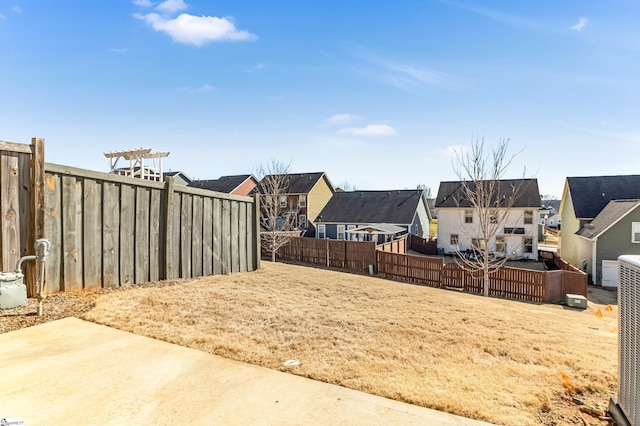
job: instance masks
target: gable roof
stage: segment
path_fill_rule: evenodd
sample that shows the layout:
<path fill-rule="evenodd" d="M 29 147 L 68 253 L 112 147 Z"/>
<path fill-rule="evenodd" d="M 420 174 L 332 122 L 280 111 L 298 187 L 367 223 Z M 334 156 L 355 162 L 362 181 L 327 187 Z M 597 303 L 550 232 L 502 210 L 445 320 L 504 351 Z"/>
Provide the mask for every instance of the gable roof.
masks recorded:
<path fill-rule="evenodd" d="M 292 194 L 309 194 L 311 191 L 320 180 L 324 178 L 333 192 L 336 190 L 324 172 L 314 172 L 312 173 L 292 173 L 288 174 L 288 188 L 287 193 Z M 273 175 L 266 175 L 263 179 L 267 178 Z"/>
<path fill-rule="evenodd" d="M 538 186 L 537 179 L 513 179 L 511 180 L 499 180 L 498 191 L 495 193 L 506 194 L 514 194 L 514 188 L 520 187 L 512 206 L 516 208 L 520 207 L 531 207 L 540 208 L 541 202 Z M 461 181 L 449 181 L 440 183 L 435 205 L 436 208 L 446 207 L 461 208 L 471 207 L 469 200 L 464 197 L 464 193 Z M 470 182 L 470 188 L 475 188 L 474 183 Z M 486 185 L 491 181 L 481 181 Z"/>
<path fill-rule="evenodd" d="M 174 177 L 178 176 L 183 178 L 187 183 L 191 183 L 192 179 L 183 172 L 181 171 L 171 171 L 169 172 L 164 172 L 163 174 L 163 178 L 170 177 Z"/>
<path fill-rule="evenodd" d="M 400 224 L 411 224 L 421 199 L 425 199 L 421 190 L 394 190 L 392 191 L 363 191 L 335 192 L 318 216 L 322 222 L 333 223 L 371 224 L 375 223 Z"/>
<path fill-rule="evenodd" d="M 584 177 L 567 177 L 567 181 L 576 218 L 595 218 L 611 200 L 620 199 L 640 199 L 640 175 L 625 175 L 623 176 L 606 176 Z"/>
<path fill-rule="evenodd" d="M 209 180 L 197 180 L 188 185 L 190 187 L 200 188 L 225 193 L 230 193 L 248 179 L 255 178 L 250 173 L 241 175 L 223 176 L 217 179 Z"/>
<path fill-rule="evenodd" d="M 617 223 L 634 210 L 640 205 L 640 200 L 636 199 L 632 199 L 628 200 L 611 200 L 594 219 L 591 223 L 585 225 L 575 233 L 578 235 L 588 239 L 596 239 L 610 228 Z"/>

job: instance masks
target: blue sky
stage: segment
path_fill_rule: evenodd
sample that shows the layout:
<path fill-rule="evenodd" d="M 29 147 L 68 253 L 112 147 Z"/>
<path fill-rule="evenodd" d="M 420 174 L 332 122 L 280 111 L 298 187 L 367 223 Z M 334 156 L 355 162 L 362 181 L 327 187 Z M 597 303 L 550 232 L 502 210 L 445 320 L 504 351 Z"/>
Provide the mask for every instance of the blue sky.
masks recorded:
<path fill-rule="evenodd" d="M 488 147 L 508 137 L 512 153 L 519 152 L 505 177 L 536 177 L 542 193 L 561 196 L 565 176 L 640 174 L 640 3 L 636 1 L 569 0 L 536 2 L 441 0 L 380 2 L 342 1 L 228 1 L 178 0 L 158 1 L 0 0 L 0 140 L 28 143 L 33 136 L 46 138 L 46 161 L 108 172 L 107 151 L 146 147 L 170 152 L 164 169 L 181 170 L 193 178 L 212 179 L 222 175 L 250 173 L 271 159 L 290 163 L 293 172 L 325 171 L 335 185 L 347 183 L 360 189 L 403 189 L 425 184 L 436 194 L 439 181 L 456 180 L 453 153 L 466 148 L 473 139 L 484 138 Z"/>

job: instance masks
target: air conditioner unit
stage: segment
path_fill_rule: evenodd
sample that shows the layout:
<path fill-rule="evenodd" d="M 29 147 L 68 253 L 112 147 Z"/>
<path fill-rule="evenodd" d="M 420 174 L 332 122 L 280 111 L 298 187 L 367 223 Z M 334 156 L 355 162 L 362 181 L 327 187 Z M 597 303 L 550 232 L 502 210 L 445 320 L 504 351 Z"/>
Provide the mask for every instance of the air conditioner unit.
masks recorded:
<path fill-rule="evenodd" d="M 633 426 L 640 426 L 640 301 L 640 256 L 632 255 L 623 255 L 618 258 L 619 262 L 618 272 L 619 276 L 618 298 L 619 306 L 619 343 L 618 347 L 619 369 L 619 397 L 617 403 L 627 422 Z"/>

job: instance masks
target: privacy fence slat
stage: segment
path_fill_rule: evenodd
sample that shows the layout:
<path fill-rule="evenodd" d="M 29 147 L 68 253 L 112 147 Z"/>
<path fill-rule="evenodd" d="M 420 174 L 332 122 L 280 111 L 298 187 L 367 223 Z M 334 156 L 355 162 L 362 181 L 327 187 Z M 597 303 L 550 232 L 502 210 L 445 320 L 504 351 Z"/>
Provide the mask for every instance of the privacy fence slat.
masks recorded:
<path fill-rule="evenodd" d="M 161 227 L 161 191 L 156 189 L 150 189 L 150 205 L 149 228 L 149 281 L 158 281 L 161 276 L 161 255 L 160 244 L 162 240 L 160 231 Z"/>
<path fill-rule="evenodd" d="M 68 291 L 75 290 L 83 288 L 83 264 L 82 217 L 83 213 L 82 208 L 82 181 L 73 176 L 62 176 L 62 192 L 63 196 L 62 215 L 62 237 L 63 259 L 63 272 L 64 284 L 61 289 Z"/>
<path fill-rule="evenodd" d="M 192 226 L 193 230 L 192 237 L 192 277 L 199 277 L 203 275 L 203 261 L 202 257 L 203 249 L 203 198 L 198 196 L 193 196 L 193 207 Z"/>
<path fill-rule="evenodd" d="M 106 207 L 102 209 L 102 241 L 103 239 L 102 254 L 103 269 L 102 284 L 103 287 L 118 287 L 120 284 L 120 277 L 119 260 L 120 256 L 119 243 L 120 215 L 120 188 L 119 184 L 112 182 L 103 182 L 103 196 L 102 205 Z"/>
<path fill-rule="evenodd" d="M 17 260 L 20 258 L 21 251 L 20 242 L 20 228 L 21 224 L 19 194 L 20 181 L 19 170 L 19 154 L 12 152 L 0 152 L 0 171 L 1 175 L 0 184 L 0 211 L 2 222 L 1 236 L 0 239 L 2 246 L 2 271 L 14 271 Z"/>
<path fill-rule="evenodd" d="M 89 179 L 85 179 L 83 189 L 83 198 L 84 224 L 83 229 L 84 249 L 85 253 L 84 257 L 84 284 L 85 288 L 98 288 L 102 286 L 102 209 L 100 208 L 102 199 L 102 185 L 95 180 Z"/>
<path fill-rule="evenodd" d="M 62 275 L 62 224 L 61 203 L 62 199 L 61 176 L 57 174 L 45 173 L 44 200 L 45 200 L 44 235 L 50 240 L 50 247 L 47 262 L 45 263 L 46 279 L 46 293 L 52 293 L 61 291 Z"/>
<path fill-rule="evenodd" d="M 135 277 L 134 282 L 138 283 L 149 281 L 150 261 L 149 263 L 150 237 L 149 233 L 150 231 L 149 219 L 150 211 L 150 189 L 143 187 L 136 188 L 135 211 L 135 242 L 134 246 L 135 256 L 135 264 L 134 268 Z"/>

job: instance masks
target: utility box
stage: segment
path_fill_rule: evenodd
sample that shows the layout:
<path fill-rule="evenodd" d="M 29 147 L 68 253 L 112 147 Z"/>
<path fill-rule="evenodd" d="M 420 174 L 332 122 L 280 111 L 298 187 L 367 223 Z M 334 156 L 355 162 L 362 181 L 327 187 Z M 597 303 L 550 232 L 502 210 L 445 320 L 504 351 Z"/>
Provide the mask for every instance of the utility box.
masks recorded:
<path fill-rule="evenodd" d="M 586 309 L 587 307 L 587 300 L 584 296 L 580 295 L 572 294 L 567 294 L 565 304 L 570 307 L 581 309 Z"/>
<path fill-rule="evenodd" d="M 0 272 L 0 309 L 9 309 L 26 305 L 27 301 L 27 294 L 26 287 L 23 283 L 24 274 L 17 272 Z"/>

